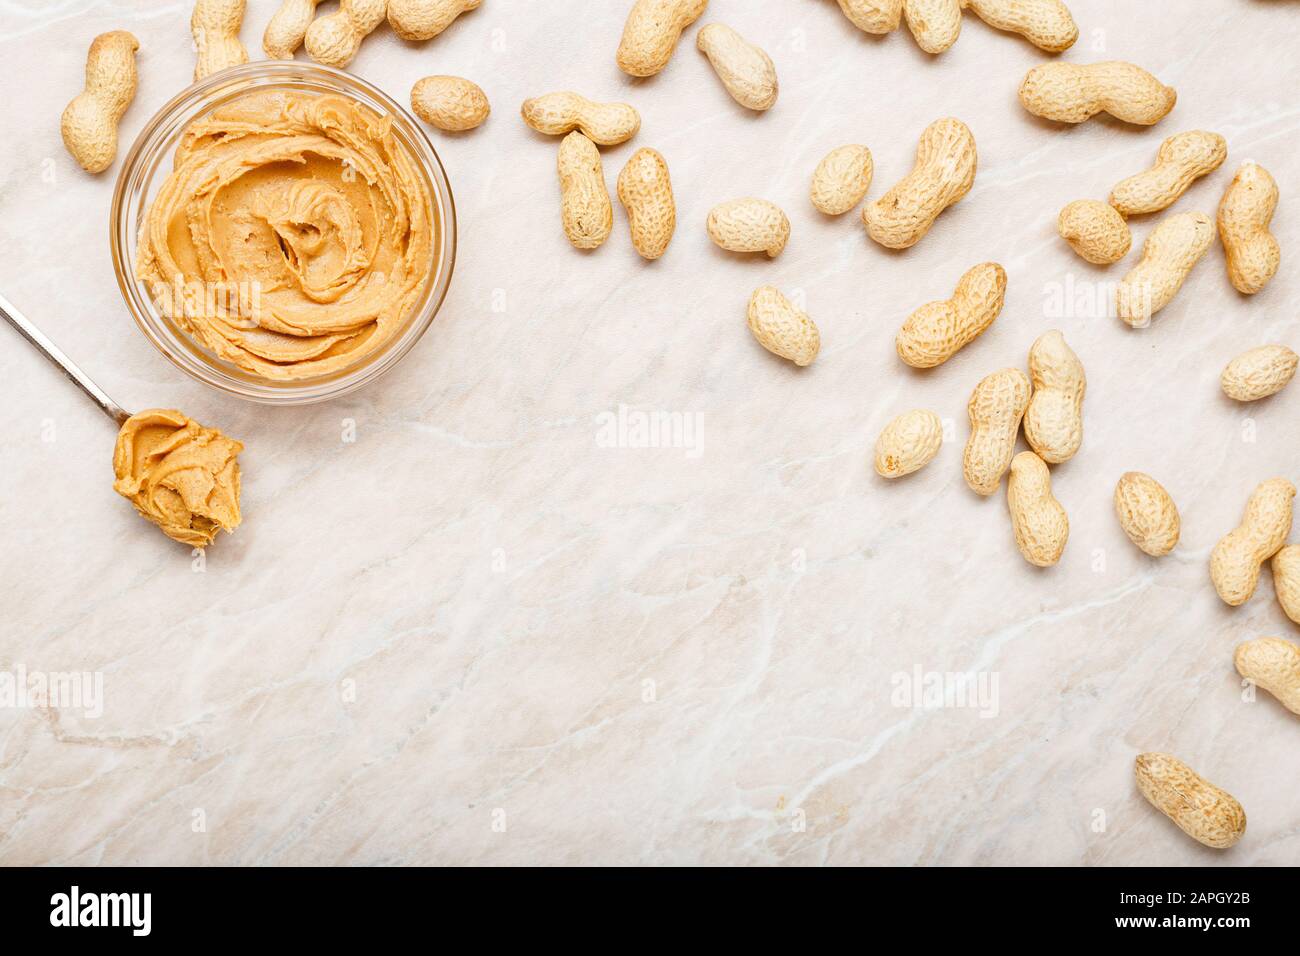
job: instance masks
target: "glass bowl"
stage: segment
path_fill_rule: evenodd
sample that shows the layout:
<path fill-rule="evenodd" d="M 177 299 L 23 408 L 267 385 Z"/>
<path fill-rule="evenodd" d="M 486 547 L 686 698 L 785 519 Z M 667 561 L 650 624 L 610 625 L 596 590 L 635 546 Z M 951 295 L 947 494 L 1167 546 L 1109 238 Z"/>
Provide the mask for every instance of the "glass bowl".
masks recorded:
<path fill-rule="evenodd" d="M 455 207 L 445 171 L 430 141 L 413 116 L 381 90 L 351 74 L 312 63 L 296 61 L 260 61 L 221 71 L 186 89 L 159 110 L 136 139 L 119 173 L 111 207 L 110 238 L 113 267 L 125 301 L 139 329 L 170 362 L 200 382 L 244 399 L 267 404 L 290 405 L 322 401 L 354 391 L 388 371 L 409 352 L 431 324 L 445 298 L 453 270 L 456 247 Z M 190 122 L 249 92 L 277 90 L 347 95 L 382 116 L 392 115 L 394 136 L 414 160 L 432 198 L 433 264 L 421 298 L 414 304 L 403 327 L 383 346 L 335 374 L 284 382 L 268 380 L 218 358 L 183 332 L 159 309 L 145 284 L 136 278 L 135 263 L 140 234 L 150 204 L 172 167 L 170 162 L 177 144 Z"/>

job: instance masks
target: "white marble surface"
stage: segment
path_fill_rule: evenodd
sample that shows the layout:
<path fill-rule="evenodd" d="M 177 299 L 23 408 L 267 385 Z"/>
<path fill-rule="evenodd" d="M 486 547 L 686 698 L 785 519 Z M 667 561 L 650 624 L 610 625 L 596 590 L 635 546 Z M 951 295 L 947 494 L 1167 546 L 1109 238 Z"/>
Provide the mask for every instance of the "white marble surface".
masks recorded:
<path fill-rule="evenodd" d="M 126 406 L 176 406 L 243 439 L 245 525 L 210 549 L 203 567 L 137 517 L 109 486 L 113 427 L 16 336 L 1 328 L 0 668 L 101 673 L 103 715 L 71 709 L 0 709 L 0 863 L 363 864 L 445 863 L 974 864 L 1294 864 L 1300 861 L 1300 722 L 1266 695 L 1245 703 L 1230 657 L 1238 641 L 1267 634 L 1297 638 L 1264 577 L 1254 600 L 1234 611 L 1216 599 L 1206 558 L 1260 479 L 1300 476 L 1300 385 L 1253 407 L 1230 403 L 1216 382 L 1228 357 L 1271 340 L 1296 344 L 1300 5 L 1286 0 L 1070 0 L 1083 37 L 1065 60 L 1132 59 L 1178 88 L 1177 109 L 1154 130 L 1098 120 L 1070 129 L 1036 121 L 1017 105 L 1017 82 L 1044 54 L 969 17 L 957 46 L 937 59 L 921 53 L 905 30 L 881 40 L 855 31 L 830 0 L 714 0 L 705 20 L 723 20 L 768 49 L 779 67 L 782 97 L 770 114 L 752 116 L 728 99 L 688 34 L 663 75 L 633 82 L 614 67 L 624 0 L 491 0 L 424 46 L 377 31 L 350 68 L 401 98 L 425 73 L 461 73 L 484 85 L 495 112 L 478 132 L 435 136 L 461 212 L 460 255 L 450 297 L 434 328 L 396 371 L 350 399 L 292 410 L 244 404 L 184 379 L 134 328 L 112 278 L 106 233 L 114 170 L 89 178 L 61 149 L 57 116 L 80 86 L 85 49 L 94 34 L 125 26 L 141 38 L 140 91 L 122 126 L 126 144 L 191 74 L 188 2 L 0 0 L 0 288 Z M 1054 292 L 1088 297 L 1124 273 L 1085 266 L 1054 233 L 1056 211 L 1147 166 L 1165 136 L 1199 126 L 1227 136 L 1230 160 L 1175 207 L 1213 212 L 1234 168 L 1249 156 L 1272 170 L 1285 197 L 1274 225 L 1287 259 L 1266 292 L 1247 300 L 1229 288 L 1218 244 L 1149 331 L 1134 332 L 1097 310 L 1052 308 Z M 1040 572 L 1017 555 L 1002 498 L 977 499 L 959 474 L 968 391 L 989 370 L 1023 363 L 1033 338 L 1061 327 L 1090 373 L 1084 448 L 1052 476 L 1073 528 L 1062 564 Z M 554 142 L 524 128 L 516 113 L 525 96 L 563 87 L 635 102 L 645 121 L 635 141 L 604 151 L 608 182 L 638 145 L 656 146 L 671 164 L 680 224 L 667 256 L 648 265 L 632 253 L 621 208 L 612 240 L 591 255 L 571 250 L 559 231 Z M 805 199 L 810 171 L 829 147 L 860 140 L 874 151 L 877 195 L 908 170 L 919 130 L 943 114 L 965 119 L 980 145 L 976 187 L 915 249 L 892 254 L 868 241 L 856 216 L 821 218 Z M 916 374 L 895 358 L 892 335 L 912 307 L 948 294 L 964 268 L 992 258 L 1011 276 L 1005 310 L 990 332 L 940 369 Z M 1244 841 L 1224 854 L 1193 844 L 1136 794 L 1131 760 L 1143 749 L 1172 751 L 1242 800 L 1251 821 Z M 1184 515 L 1183 543 L 1168 559 L 1146 559 L 1123 537 L 1110 508 L 1115 479 L 1127 469 L 1149 470 L 1169 487 Z M 743 325 L 749 291 L 767 282 L 804 295 L 825 343 L 816 364 L 800 371 L 760 350 Z M 712 204 L 745 193 L 769 197 L 790 212 L 794 237 L 779 260 L 733 256 L 710 245 L 702 224 Z M 888 485 L 867 464 L 876 433 L 896 413 L 920 405 L 951 421 L 951 440 L 923 473 Z M 997 680 L 996 713 L 894 706 L 892 675 L 917 669 Z M 699 430 L 686 448 L 605 447 L 598 417 L 620 407 L 679 414 Z M 251 0 L 242 36 L 256 57 L 275 0 Z"/>

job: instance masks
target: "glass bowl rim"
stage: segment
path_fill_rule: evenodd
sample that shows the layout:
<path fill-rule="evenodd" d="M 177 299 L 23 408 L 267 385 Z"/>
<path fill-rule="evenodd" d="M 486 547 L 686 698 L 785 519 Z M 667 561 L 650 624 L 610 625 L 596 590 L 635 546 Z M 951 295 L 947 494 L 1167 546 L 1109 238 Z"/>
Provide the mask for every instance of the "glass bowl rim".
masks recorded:
<path fill-rule="evenodd" d="M 264 405 L 295 405 L 319 402 L 349 394 L 380 377 L 406 356 L 429 328 L 445 300 L 456 261 L 457 229 L 454 199 L 442 160 L 422 127 L 404 107 L 378 87 L 352 73 L 301 60 L 261 60 L 220 71 L 182 90 L 156 111 L 136 137 L 117 176 L 110 212 L 110 254 L 119 289 L 138 329 L 167 360 L 190 377 L 227 394 Z M 263 86 L 262 80 L 292 88 L 294 79 L 338 88 L 334 92 L 353 97 L 367 107 L 394 115 L 396 131 L 429 183 L 438 219 L 438 253 L 418 309 L 387 345 L 359 365 L 320 379 L 279 383 L 229 371 L 202 357 L 199 348 L 162 315 L 149 292 L 135 276 L 134 249 L 154 182 L 167 174 L 163 167 L 184 127 L 215 104 L 214 92 L 230 88 L 230 99 Z"/>

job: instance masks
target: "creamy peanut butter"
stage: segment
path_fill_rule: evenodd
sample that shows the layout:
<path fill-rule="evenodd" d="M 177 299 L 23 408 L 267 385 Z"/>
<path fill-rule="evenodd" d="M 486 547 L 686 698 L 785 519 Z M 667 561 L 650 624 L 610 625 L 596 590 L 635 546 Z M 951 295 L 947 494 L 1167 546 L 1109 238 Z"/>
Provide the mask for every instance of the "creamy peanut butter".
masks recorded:
<path fill-rule="evenodd" d="M 414 159 L 392 133 L 392 121 L 343 96 L 265 90 L 245 95 L 192 123 L 181 137 L 170 173 L 148 209 L 140 240 L 135 271 L 173 324 L 217 356 L 256 376 L 283 382 L 337 373 L 376 353 L 407 323 L 431 276 L 434 254 L 432 195 Z"/>
<path fill-rule="evenodd" d="M 129 499 L 141 515 L 156 524 L 168 537 L 196 548 L 211 545 L 219 529 L 231 532 L 240 524 L 240 472 L 236 456 L 243 450 L 243 444 L 195 422 L 177 410 L 149 409 L 132 416 L 121 426 L 114 452 L 115 491 Z"/>

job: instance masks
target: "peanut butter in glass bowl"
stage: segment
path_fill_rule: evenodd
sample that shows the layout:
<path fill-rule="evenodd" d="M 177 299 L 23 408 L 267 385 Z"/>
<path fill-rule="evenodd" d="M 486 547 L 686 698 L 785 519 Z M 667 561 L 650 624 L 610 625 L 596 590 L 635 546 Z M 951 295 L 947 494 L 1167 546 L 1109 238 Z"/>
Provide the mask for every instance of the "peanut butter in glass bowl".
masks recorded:
<path fill-rule="evenodd" d="M 321 400 L 354 389 L 393 365 L 428 327 L 447 290 L 454 253 L 454 209 L 444 174 L 426 137 L 400 107 L 355 77 L 314 65 L 284 62 L 253 64 L 216 74 L 168 105 L 142 134 L 124 168 L 114 203 L 114 259 L 121 287 L 143 332 L 175 363 L 201 380 L 255 401 L 290 403 Z M 139 228 L 128 229 L 133 207 Z M 172 157 L 170 170 L 161 169 L 166 153 Z"/>

